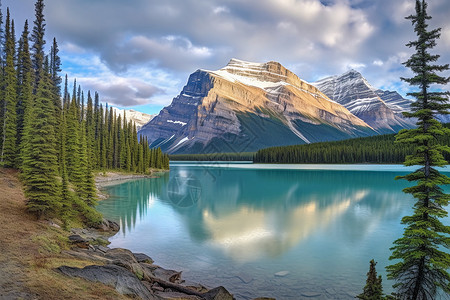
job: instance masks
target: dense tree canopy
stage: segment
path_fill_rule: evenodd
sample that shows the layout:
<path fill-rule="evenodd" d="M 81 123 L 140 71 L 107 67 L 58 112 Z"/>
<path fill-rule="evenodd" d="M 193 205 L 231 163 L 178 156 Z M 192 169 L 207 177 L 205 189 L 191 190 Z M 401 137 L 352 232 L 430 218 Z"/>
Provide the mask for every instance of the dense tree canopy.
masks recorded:
<path fill-rule="evenodd" d="M 255 155 L 254 162 L 265 163 L 364 163 L 403 163 L 406 156 L 413 151 L 414 146 L 409 144 L 395 144 L 395 134 L 385 135 L 351 139 L 342 141 L 315 143 L 311 144 L 277 147 L 273 147 L 259 150 Z M 437 139 L 443 144 L 450 144 L 450 133 Z M 450 158 L 450 154 L 446 154 L 446 159 Z M 450 127 L 450 124 L 445 127 Z"/>
<path fill-rule="evenodd" d="M 8 8 L 4 28 L 0 10 L 1 53 L 0 92 L 0 166 L 19 168 L 28 200 L 27 207 L 38 216 L 47 215 L 61 217 L 66 224 L 75 217 L 89 223 L 100 222 L 100 216 L 93 207 L 96 203 L 96 191 L 93 172 L 110 169 L 141 173 L 147 173 L 152 168 L 169 169 L 168 156 L 159 149 L 150 149 L 146 138 L 137 136 L 136 127 L 131 121 L 127 122 L 125 116 L 116 116 L 111 108 L 104 110 L 96 92 L 94 103 L 88 91 L 86 106 L 84 92 L 75 80 L 72 96 L 68 91 L 68 79 L 66 74 L 63 96 L 61 93 L 61 63 L 57 41 L 53 39 L 49 55 L 45 54 L 45 31 L 44 4 L 43 0 L 37 0 L 35 6 L 35 20 L 30 37 L 27 20 L 17 44 L 15 39 L 14 24 Z"/>

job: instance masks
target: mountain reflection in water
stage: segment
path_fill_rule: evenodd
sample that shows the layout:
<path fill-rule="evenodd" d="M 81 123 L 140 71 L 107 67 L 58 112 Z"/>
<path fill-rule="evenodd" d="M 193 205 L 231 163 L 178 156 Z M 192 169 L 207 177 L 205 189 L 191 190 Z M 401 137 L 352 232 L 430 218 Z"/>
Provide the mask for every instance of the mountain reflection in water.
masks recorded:
<path fill-rule="evenodd" d="M 401 217 L 410 213 L 413 200 L 401 191 L 408 183 L 394 180 L 398 172 L 307 170 L 267 170 L 174 165 L 169 173 L 156 178 L 134 180 L 106 189 L 112 197 L 100 202 L 99 209 L 107 217 L 120 222 L 122 231 L 110 239 L 113 247 L 122 247 L 149 254 L 161 265 L 182 270 L 185 278 L 213 285 L 223 284 L 243 300 L 259 295 L 274 296 L 278 299 L 298 299 L 298 289 L 318 291 L 328 299 L 351 299 L 363 288 L 369 260 L 373 258 L 379 262 L 377 270 L 384 276 L 392 242 L 402 234 Z M 268 286 L 273 285 L 274 275 L 278 271 L 290 271 L 288 276 L 276 279 L 277 283 L 272 290 Z M 253 278 L 250 284 L 239 280 L 242 272 L 247 274 L 245 278 Z M 390 292 L 390 283 L 386 281 L 386 292 Z M 284 297 L 277 296 L 283 291 Z"/>

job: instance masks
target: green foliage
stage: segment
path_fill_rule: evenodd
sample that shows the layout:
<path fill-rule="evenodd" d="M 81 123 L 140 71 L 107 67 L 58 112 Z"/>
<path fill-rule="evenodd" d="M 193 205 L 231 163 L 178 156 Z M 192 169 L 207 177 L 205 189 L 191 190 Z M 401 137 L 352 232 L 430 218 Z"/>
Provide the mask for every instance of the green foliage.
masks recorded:
<path fill-rule="evenodd" d="M 253 152 L 244 152 L 242 153 L 220 153 L 198 154 L 181 154 L 169 155 L 170 160 L 177 161 L 253 161 L 254 155 L 257 153 Z"/>
<path fill-rule="evenodd" d="M 367 277 L 366 284 L 363 290 L 363 293 L 359 294 L 356 298 L 364 300 L 376 300 L 385 299 L 383 296 L 382 280 L 381 276 L 377 276 L 376 267 L 375 267 L 377 263 L 372 259 L 370 262 L 370 268 L 368 274 L 367 272 Z"/>
<path fill-rule="evenodd" d="M 61 98 L 61 64 L 57 42 L 54 38 L 49 55 L 44 54 L 45 19 L 43 14 L 44 0 L 37 0 L 35 6 L 35 19 L 31 37 L 32 47 L 30 54 L 28 39 L 28 23 L 26 22 L 18 46 L 17 57 L 15 50 L 15 41 L 14 24 L 10 17 L 8 10 L 3 51 L 0 56 L 0 62 L 3 68 L 0 74 L 0 159 L 3 165 L 9 167 L 19 167 L 25 187 L 25 193 L 28 199 L 27 208 L 39 217 L 55 216 L 62 220 L 65 228 L 69 228 L 71 223 L 77 223 L 81 221 L 90 226 L 94 226 L 102 222 L 102 217 L 95 209 L 97 195 L 93 173 L 97 169 L 108 169 L 147 173 L 152 166 L 169 167 L 168 156 L 159 149 L 150 149 L 146 138 L 138 139 L 135 125 L 120 116 L 116 116 L 112 109 L 103 110 L 96 92 L 94 102 L 89 91 L 87 95 L 87 106 L 84 105 L 84 93 L 74 80 L 72 98 L 68 92 L 68 79 L 66 74 L 63 94 Z M 153 152 L 158 153 L 158 161 L 153 161 L 151 156 Z M 3 17 L 0 10 L 0 32 Z"/>
<path fill-rule="evenodd" d="M 448 65 L 433 65 L 440 55 L 432 55 L 427 51 L 434 47 L 440 35 L 440 29 L 428 31 L 427 21 L 431 18 L 427 14 L 427 2 L 416 0 L 416 14 L 408 17 L 414 26 L 414 30 L 418 36 L 418 40 L 406 44 L 417 52 L 404 64 L 412 70 L 415 76 L 411 78 L 401 78 L 414 86 L 418 86 L 419 92 L 409 93 L 417 99 L 412 106 L 412 112 L 405 115 L 417 118 L 418 129 L 404 130 L 397 135 L 397 143 L 413 145 L 415 150 L 406 157 L 404 164 L 408 166 L 417 165 L 422 166 L 414 172 L 400 178 L 417 184 L 403 190 L 416 199 L 413 216 L 404 216 L 401 223 L 405 225 L 404 235 L 393 243 L 391 260 L 396 260 L 394 264 L 387 267 L 388 278 L 395 280 L 394 286 L 401 299 L 436 299 L 439 289 L 448 295 L 450 291 L 450 254 L 443 249 L 450 247 L 450 226 L 445 226 L 440 220 L 448 215 L 445 208 L 449 203 L 450 195 L 445 193 L 440 186 L 450 184 L 450 178 L 438 172 L 435 167 L 447 165 L 443 152 L 449 152 L 449 146 L 440 144 L 436 137 L 449 136 L 450 130 L 436 120 L 436 114 L 449 114 L 448 92 L 433 92 L 428 89 L 432 84 L 446 84 L 450 79 L 439 76 L 435 73 L 450 69 Z"/>
<path fill-rule="evenodd" d="M 44 0 L 37 0 L 35 4 L 35 19 L 31 37 L 32 45 L 32 59 L 33 67 L 35 75 L 35 84 L 34 86 L 36 91 L 39 82 L 43 76 L 44 52 L 44 46 L 46 42 L 44 38 L 45 30 L 45 20 L 43 12 L 44 8 Z"/>
<path fill-rule="evenodd" d="M 55 146 L 56 142 L 55 124 L 56 126 L 55 111 L 51 96 L 51 87 L 49 81 L 48 76 L 43 76 L 38 85 L 37 93 L 29 114 L 29 119 L 26 123 L 24 130 L 24 143 L 22 169 L 22 177 L 26 187 L 25 192 L 28 199 L 27 207 L 29 211 L 36 213 L 38 217 L 48 213 L 53 213 L 59 210 L 61 205 L 59 201 L 60 191 L 60 184 L 57 179 L 57 154 Z"/>
<path fill-rule="evenodd" d="M 4 69 L 3 88 L 2 94 L 3 98 L 3 128 L 2 145 L 0 159 L 1 164 L 6 167 L 16 167 L 16 155 L 17 151 L 16 147 L 17 131 L 17 115 L 16 111 L 17 99 L 17 81 L 16 72 L 14 67 L 15 53 L 15 39 L 13 33 L 13 27 L 11 26 L 9 10 L 7 10 L 6 27 L 5 47 L 6 61 L 6 65 Z"/>
<path fill-rule="evenodd" d="M 395 143 L 395 134 L 391 134 L 361 138 L 357 138 L 341 141 L 316 143 L 304 145 L 300 145 L 277 147 L 273 147 L 259 150 L 255 155 L 253 161 L 256 163 L 398 163 L 402 163 L 407 155 L 414 151 L 414 145 L 406 143 Z M 450 145 L 450 134 L 446 134 L 437 138 L 437 141 L 441 144 Z M 450 159 L 450 153 L 443 153 L 446 160 Z M 175 160 L 183 156 L 170 156 Z M 449 128 L 450 124 L 446 124 L 445 127 Z"/>
<path fill-rule="evenodd" d="M 22 35 L 19 41 L 18 59 L 17 68 L 17 137 L 17 144 L 20 150 L 24 149 L 22 139 L 25 120 L 30 118 L 25 116 L 29 110 L 28 108 L 32 103 L 33 80 L 32 67 L 28 41 L 28 21 L 26 21 Z"/>

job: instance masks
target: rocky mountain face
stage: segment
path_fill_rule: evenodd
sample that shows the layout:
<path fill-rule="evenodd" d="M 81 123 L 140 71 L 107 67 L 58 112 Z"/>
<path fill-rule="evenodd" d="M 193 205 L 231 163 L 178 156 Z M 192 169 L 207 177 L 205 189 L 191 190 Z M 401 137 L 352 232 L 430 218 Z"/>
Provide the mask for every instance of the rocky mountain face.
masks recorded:
<path fill-rule="evenodd" d="M 374 129 L 339 103 L 331 100 L 316 87 L 302 80 L 277 62 L 253 63 L 232 59 L 227 66 L 217 71 L 199 70 L 190 75 L 188 82 L 179 95 L 175 97 L 170 105 L 162 109 L 160 113 L 142 128 L 139 133 L 146 135 L 153 146 L 158 146 L 168 153 L 205 153 L 254 151 L 264 147 L 297 144 L 340 139 L 377 134 Z"/>
<path fill-rule="evenodd" d="M 156 116 L 157 115 L 151 115 L 137 111 L 133 110 L 127 110 L 121 109 L 114 107 L 112 107 L 113 111 L 119 116 L 120 115 L 123 119 L 124 113 L 128 122 L 131 121 L 135 123 L 138 130 Z"/>
<path fill-rule="evenodd" d="M 415 120 L 407 119 L 402 116 L 401 112 L 409 110 L 409 106 L 412 101 L 404 98 L 396 92 L 389 91 L 385 91 L 372 87 L 368 81 L 357 71 L 352 70 L 338 76 L 327 77 L 312 84 L 315 86 L 331 99 L 345 106 L 350 112 L 364 121 L 380 134 L 397 132 L 403 128 L 414 128 Z"/>

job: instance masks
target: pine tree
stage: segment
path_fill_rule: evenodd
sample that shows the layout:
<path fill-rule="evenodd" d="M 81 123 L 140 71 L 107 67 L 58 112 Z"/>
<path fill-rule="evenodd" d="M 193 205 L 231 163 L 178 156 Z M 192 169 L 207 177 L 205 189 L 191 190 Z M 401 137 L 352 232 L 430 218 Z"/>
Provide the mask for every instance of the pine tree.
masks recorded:
<path fill-rule="evenodd" d="M 423 166 L 414 172 L 400 178 L 413 182 L 418 184 L 403 190 L 418 200 L 414 206 L 414 212 L 412 216 L 405 216 L 401 222 L 406 226 L 403 236 L 394 242 L 391 259 L 400 261 L 387 267 L 389 278 L 397 281 L 394 285 L 401 299 L 435 299 L 439 288 L 446 293 L 450 293 L 450 276 L 448 272 L 450 265 L 450 253 L 441 250 L 450 246 L 449 234 L 450 226 L 444 226 L 439 219 L 448 216 L 445 208 L 450 200 L 450 196 L 442 191 L 441 185 L 450 184 L 450 178 L 438 172 L 436 168 L 448 164 L 441 153 L 450 151 L 450 147 L 440 145 L 437 141 L 436 137 L 450 134 L 450 130 L 444 127 L 436 119 L 436 114 L 448 114 L 449 104 L 447 104 L 449 92 L 434 92 L 430 90 L 430 86 L 436 84 L 445 84 L 449 83 L 449 78 L 441 77 L 436 73 L 450 69 L 448 65 L 435 65 L 440 55 L 433 55 L 428 52 L 436 45 L 436 41 L 440 36 L 440 28 L 429 31 L 427 21 L 432 18 L 427 14 L 427 3 L 423 0 L 416 0 L 416 13 L 406 18 L 411 20 L 418 38 L 406 45 L 417 50 L 404 64 L 414 72 L 415 76 L 411 78 L 401 78 L 411 85 L 418 86 L 419 91 L 408 94 L 418 99 L 411 106 L 412 112 L 404 115 L 417 118 L 417 129 L 401 130 L 397 137 L 397 142 L 415 144 L 415 150 L 413 154 L 407 156 L 404 165 L 409 166 L 418 165 Z"/>
<path fill-rule="evenodd" d="M 62 184 L 61 185 L 61 217 L 65 228 L 69 228 L 70 220 L 74 218 L 75 213 L 73 209 L 74 196 L 69 188 L 69 181 L 67 172 L 66 161 L 66 143 L 65 145 L 67 127 L 65 117 L 65 111 L 62 111 L 60 129 L 60 138 L 62 142 L 60 151 L 61 155 L 61 160 L 60 164 Z"/>
<path fill-rule="evenodd" d="M 66 73 L 65 78 L 64 84 L 63 101 L 63 109 L 68 109 L 68 105 L 70 101 L 70 96 L 68 90 L 68 77 Z"/>
<path fill-rule="evenodd" d="M 22 170 L 22 178 L 25 184 L 25 193 L 28 199 L 27 206 L 28 210 L 35 213 L 39 217 L 45 214 L 53 213 L 58 211 L 60 206 L 59 198 L 60 192 L 60 187 L 57 178 L 57 154 L 55 148 L 56 140 L 55 125 L 56 125 L 54 104 L 52 100 L 52 88 L 48 76 L 42 76 L 37 86 L 37 92 L 33 103 L 30 107 L 29 118 L 24 127 L 24 144 Z"/>
<path fill-rule="evenodd" d="M 19 42 L 18 60 L 17 67 L 17 81 L 18 85 L 17 92 L 17 143 L 21 152 L 24 147 L 22 140 L 24 124 L 26 119 L 30 118 L 26 116 L 26 112 L 30 110 L 28 108 L 32 103 L 33 79 L 33 71 L 29 49 L 28 36 L 29 35 L 28 28 L 28 21 L 25 21 L 24 29 Z"/>
<path fill-rule="evenodd" d="M 378 300 L 383 299 L 382 279 L 381 276 L 377 276 L 376 267 L 375 269 L 376 263 L 373 259 L 370 262 L 370 268 L 368 274 L 367 272 L 367 277 L 366 284 L 363 290 L 363 293 L 358 295 L 356 298 L 366 300 Z"/>
<path fill-rule="evenodd" d="M 66 163 L 69 180 L 78 187 L 83 181 L 83 175 L 80 164 L 81 164 L 80 151 L 81 153 L 80 143 L 81 145 L 80 136 L 80 127 L 78 119 L 78 110 L 75 98 L 69 103 L 69 108 L 66 119 L 67 127 L 66 150 L 68 154 L 66 159 Z"/>
<path fill-rule="evenodd" d="M 15 48 L 14 27 L 13 22 L 10 22 L 10 16 L 9 9 L 7 9 L 5 46 L 6 58 L 6 65 L 4 71 L 4 77 L 3 94 L 4 98 L 3 103 L 4 104 L 3 111 L 4 109 L 3 115 L 2 146 L 0 156 L 0 161 L 3 166 L 8 167 L 15 167 L 17 163 L 17 113 L 16 109 L 17 103 L 17 80 L 15 66 Z"/>
<path fill-rule="evenodd" d="M 61 109 L 60 95 L 61 97 L 61 87 L 62 79 L 60 75 L 59 76 L 59 72 L 63 71 L 61 69 L 61 60 L 58 54 L 59 53 L 59 49 L 57 43 L 56 38 L 54 38 L 50 53 L 50 70 L 51 80 L 53 84 L 55 90 L 54 93 L 58 96 L 56 106 Z"/>
<path fill-rule="evenodd" d="M 80 155 L 80 170 L 82 174 L 81 182 L 78 183 L 76 182 L 78 193 L 80 197 L 87 205 L 92 206 L 96 203 L 96 191 L 94 177 L 92 173 L 92 168 L 90 167 L 89 158 L 87 150 L 87 136 L 84 127 L 86 123 L 82 122 L 80 130 L 81 134 Z"/>
<path fill-rule="evenodd" d="M 97 157 L 95 153 L 96 149 L 95 148 L 95 124 L 93 106 L 93 101 L 89 90 L 87 96 L 86 119 L 86 130 L 87 140 L 88 150 L 87 148 L 90 163 L 93 167 L 97 166 Z"/>
<path fill-rule="evenodd" d="M 44 4 L 43 0 L 37 0 L 35 4 L 35 18 L 34 25 L 31 37 L 31 41 L 33 42 L 32 49 L 33 56 L 32 57 L 33 68 L 35 72 L 35 77 L 34 75 L 35 82 L 34 86 L 36 91 L 37 85 L 43 77 L 44 49 L 45 41 L 44 37 L 45 31 L 45 20 L 43 12 L 44 8 Z"/>
<path fill-rule="evenodd" d="M 101 103 L 100 105 L 100 111 L 99 109 L 100 117 L 100 125 L 99 132 L 100 136 L 99 140 L 100 144 L 100 168 L 104 169 L 107 168 L 107 129 L 106 122 L 107 114 L 107 110 L 106 108 L 105 115 L 103 113 L 103 107 Z M 105 116 L 105 119 L 102 117 Z"/>

